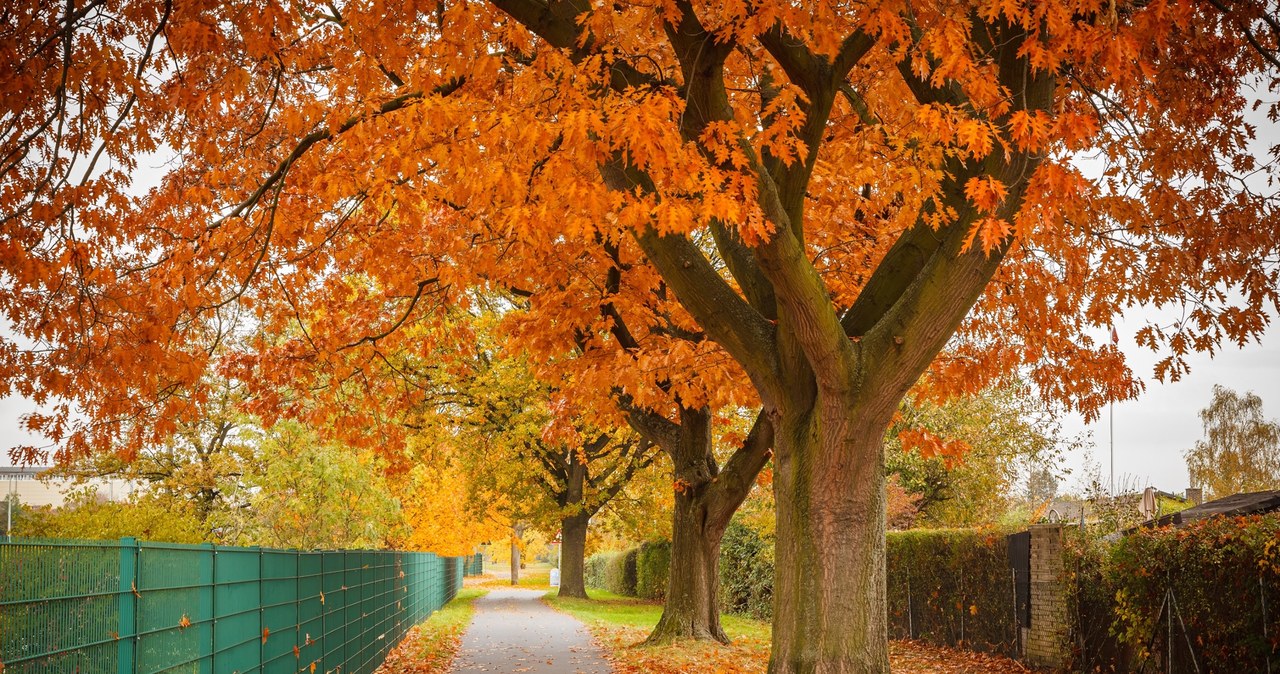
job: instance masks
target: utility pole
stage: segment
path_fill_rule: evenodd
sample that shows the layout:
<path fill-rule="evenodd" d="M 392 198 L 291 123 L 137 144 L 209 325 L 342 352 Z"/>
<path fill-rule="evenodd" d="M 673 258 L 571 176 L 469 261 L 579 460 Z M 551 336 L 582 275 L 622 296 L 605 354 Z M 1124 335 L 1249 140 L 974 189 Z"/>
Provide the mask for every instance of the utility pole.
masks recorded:
<path fill-rule="evenodd" d="M 1114 399 L 1109 404 L 1110 446 L 1110 462 L 1109 493 L 1112 498 L 1115 498 L 1114 479 Z M 1118 350 L 1118 344 L 1119 342 L 1118 333 L 1114 325 L 1112 325 L 1110 335 L 1112 348 Z"/>

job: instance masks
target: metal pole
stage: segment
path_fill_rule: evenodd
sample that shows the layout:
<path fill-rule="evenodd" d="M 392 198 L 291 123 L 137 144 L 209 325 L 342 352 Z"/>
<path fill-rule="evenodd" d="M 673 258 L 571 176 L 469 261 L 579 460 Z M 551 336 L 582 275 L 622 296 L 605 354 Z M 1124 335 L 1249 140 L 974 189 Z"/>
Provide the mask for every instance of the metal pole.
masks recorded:
<path fill-rule="evenodd" d="M 1114 402 L 1112 401 L 1109 406 L 1110 412 L 1109 416 L 1110 418 L 1110 489 L 1109 493 L 1113 497 L 1115 496 L 1114 485 Z"/>

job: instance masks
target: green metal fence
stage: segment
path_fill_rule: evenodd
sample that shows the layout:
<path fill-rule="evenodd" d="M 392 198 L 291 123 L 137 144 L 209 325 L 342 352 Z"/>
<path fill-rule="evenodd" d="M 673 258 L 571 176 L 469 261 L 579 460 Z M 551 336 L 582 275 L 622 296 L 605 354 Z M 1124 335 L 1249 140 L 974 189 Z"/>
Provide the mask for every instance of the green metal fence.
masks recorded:
<path fill-rule="evenodd" d="M 462 558 L 465 564 L 464 571 L 464 576 L 478 576 L 483 574 L 483 553 L 476 553 L 472 555 Z"/>
<path fill-rule="evenodd" d="M 0 670 L 7 674 L 139 674 L 178 673 L 205 674 L 295 673 L 370 674 L 410 628 L 450 601 L 462 585 L 463 560 L 420 553 L 389 551 L 304 551 L 120 541 L 13 540 L 0 542 Z"/>

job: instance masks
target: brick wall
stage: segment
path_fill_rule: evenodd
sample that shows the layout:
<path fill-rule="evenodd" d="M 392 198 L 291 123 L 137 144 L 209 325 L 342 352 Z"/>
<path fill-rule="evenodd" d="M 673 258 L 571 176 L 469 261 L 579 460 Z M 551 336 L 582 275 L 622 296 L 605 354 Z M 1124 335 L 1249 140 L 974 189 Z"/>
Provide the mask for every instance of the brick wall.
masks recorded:
<path fill-rule="evenodd" d="M 1030 572 L 1031 594 L 1031 626 L 1026 637 L 1025 647 L 1026 659 L 1033 664 L 1057 668 L 1064 663 L 1068 623 L 1066 611 L 1066 600 L 1063 583 L 1062 528 L 1060 524 L 1031 525 L 1031 567 Z"/>

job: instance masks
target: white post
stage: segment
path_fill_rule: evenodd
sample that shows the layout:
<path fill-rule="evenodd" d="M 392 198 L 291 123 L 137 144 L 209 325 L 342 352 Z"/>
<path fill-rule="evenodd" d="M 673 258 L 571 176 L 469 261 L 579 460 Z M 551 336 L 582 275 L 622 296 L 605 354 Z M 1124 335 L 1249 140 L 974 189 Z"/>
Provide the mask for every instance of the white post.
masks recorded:
<path fill-rule="evenodd" d="M 1109 406 L 1110 410 L 1110 485 L 1109 492 L 1112 497 L 1115 498 L 1114 483 L 1114 402 L 1112 401 Z"/>

